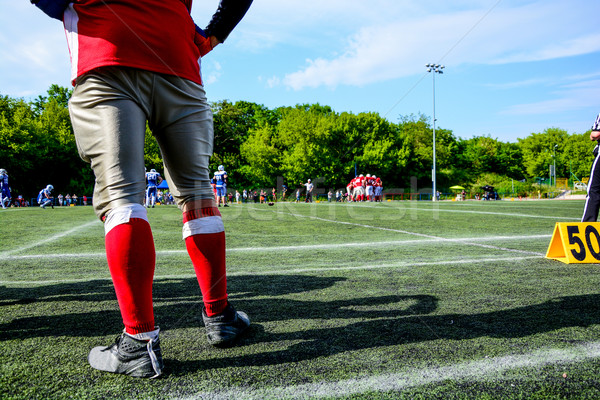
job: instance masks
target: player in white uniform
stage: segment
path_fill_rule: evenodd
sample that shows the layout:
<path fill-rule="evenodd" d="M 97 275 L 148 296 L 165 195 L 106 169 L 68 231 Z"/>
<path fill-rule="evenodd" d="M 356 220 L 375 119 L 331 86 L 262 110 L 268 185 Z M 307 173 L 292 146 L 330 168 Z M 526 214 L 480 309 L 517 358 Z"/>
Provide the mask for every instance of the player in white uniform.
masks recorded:
<path fill-rule="evenodd" d="M 4 210 L 10 205 L 11 197 L 8 176 L 6 169 L 0 169 L 0 202 Z"/>
<path fill-rule="evenodd" d="M 146 202 L 145 206 L 148 208 L 152 207 L 153 209 L 155 206 L 157 195 L 157 186 L 162 182 L 162 178 L 158 172 L 154 169 L 152 169 L 146 173 L 147 186 L 146 193 Z"/>

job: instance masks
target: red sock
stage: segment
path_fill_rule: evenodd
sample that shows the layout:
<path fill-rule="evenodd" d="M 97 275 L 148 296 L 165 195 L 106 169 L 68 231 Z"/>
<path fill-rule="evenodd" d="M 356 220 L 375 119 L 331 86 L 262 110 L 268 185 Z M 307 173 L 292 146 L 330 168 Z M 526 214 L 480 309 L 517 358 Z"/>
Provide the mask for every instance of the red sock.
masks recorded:
<path fill-rule="evenodd" d="M 152 297 L 152 285 L 155 267 L 155 249 L 150 225 L 145 219 L 131 218 L 129 222 L 117 225 L 106 234 L 105 241 L 108 264 L 115 289 L 126 333 L 135 334 L 155 330 Z"/>
<path fill-rule="evenodd" d="M 225 233 L 222 228 L 214 229 L 208 228 L 206 233 L 197 232 L 185 238 L 186 247 L 193 264 L 195 272 L 202 294 L 207 316 L 211 316 L 221 313 L 226 307 L 228 303 L 226 271 L 225 242 Z M 188 222 L 197 221 L 206 217 L 211 218 L 213 222 L 217 222 L 222 227 L 219 210 L 211 204 L 211 207 L 187 211 L 184 215 L 184 224 Z"/>
<path fill-rule="evenodd" d="M 205 234 L 199 234 L 190 236 L 185 239 L 186 247 L 189 255 L 192 261 L 199 285 L 203 296 L 203 300 L 206 310 L 207 316 L 210 316 L 221 313 L 227 305 L 227 286 L 225 262 L 225 232 Z"/>

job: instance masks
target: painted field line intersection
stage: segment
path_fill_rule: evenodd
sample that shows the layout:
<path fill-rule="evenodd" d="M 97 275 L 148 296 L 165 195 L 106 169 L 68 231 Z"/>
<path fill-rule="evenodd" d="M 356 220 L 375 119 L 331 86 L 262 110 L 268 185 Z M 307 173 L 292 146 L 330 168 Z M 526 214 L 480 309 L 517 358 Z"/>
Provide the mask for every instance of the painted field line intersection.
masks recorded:
<path fill-rule="evenodd" d="M 437 236 L 397 229 L 382 227 L 374 225 L 360 224 L 351 222 L 341 221 L 313 216 L 308 216 L 291 212 L 273 211 L 255 208 L 252 208 L 257 211 L 272 212 L 282 215 L 288 215 L 300 218 L 305 218 L 338 224 L 355 226 L 370 229 L 374 229 L 420 237 L 442 241 L 451 241 L 454 239 L 449 239 Z M 462 244 L 496 250 L 526 254 L 538 255 L 539 256 L 545 253 L 528 251 L 517 249 L 513 249 L 484 244 L 473 241 L 463 241 Z"/>

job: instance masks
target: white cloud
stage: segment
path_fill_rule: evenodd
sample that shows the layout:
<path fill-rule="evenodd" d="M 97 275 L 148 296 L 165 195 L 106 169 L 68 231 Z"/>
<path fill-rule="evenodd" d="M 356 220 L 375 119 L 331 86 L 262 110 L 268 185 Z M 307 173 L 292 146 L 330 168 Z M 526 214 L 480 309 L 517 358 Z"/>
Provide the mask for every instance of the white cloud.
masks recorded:
<path fill-rule="evenodd" d="M 346 40 L 344 49 L 337 51 L 339 55 L 307 59 L 305 66 L 294 72 L 286 74 L 282 81 L 290 88 L 298 90 L 308 87 L 347 85 L 358 86 L 421 73 L 423 64 L 429 62 L 443 62 L 454 66 L 467 63 L 492 64 L 538 61 L 591 53 L 600 51 L 600 30 L 589 25 L 585 29 L 580 22 L 597 8 L 600 13 L 600 7 L 587 5 L 581 1 L 567 2 L 556 1 L 529 4 L 510 8 L 501 8 L 503 3 L 492 4 L 492 8 L 480 8 L 417 16 L 413 18 L 400 13 L 395 21 L 388 15 L 381 20 L 388 22 L 361 26 Z"/>
<path fill-rule="evenodd" d="M 600 51 L 600 33 L 596 33 L 584 36 L 548 44 L 542 47 L 538 50 L 528 51 L 524 51 L 517 53 L 505 58 L 501 58 L 496 61 L 498 63 L 504 63 L 547 60 L 593 53 Z"/>
<path fill-rule="evenodd" d="M 270 88 L 272 88 L 280 85 L 280 78 L 275 76 L 270 78 L 267 81 L 267 86 Z"/>
<path fill-rule="evenodd" d="M 534 103 L 514 105 L 502 111 L 500 114 L 507 115 L 524 115 L 547 114 L 555 114 L 567 112 L 587 107 L 593 104 L 597 104 L 598 93 L 600 93 L 600 80 L 592 80 L 588 81 L 584 81 L 562 86 L 555 94 L 554 98 Z"/>
<path fill-rule="evenodd" d="M 215 61 L 211 61 L 208 65 L 202 65 L 202 77 L 204 85 L 208 85 L 216 83 L 222 75 L 222 67 L 220 63 Z"/>

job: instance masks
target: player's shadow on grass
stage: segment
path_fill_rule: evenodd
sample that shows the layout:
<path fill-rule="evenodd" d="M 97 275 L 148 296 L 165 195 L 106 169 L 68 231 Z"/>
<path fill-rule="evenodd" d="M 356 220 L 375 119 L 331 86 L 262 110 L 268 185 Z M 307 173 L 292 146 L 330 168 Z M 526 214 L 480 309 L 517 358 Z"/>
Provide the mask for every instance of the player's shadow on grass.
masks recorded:
<path fill-rule="evenodd" d="M 600 323 L 600 294 L 563 297 L 539 304 L 476 314 L 459 314 L 433 315 L 437 308 L 437 298 L 427 295 L 405 296 L 398 295 L 372 296 L 346 292 L 344 300 L 328 301 L 318 296 L 330 296 L 335 284 L 348 279 L 343 277 L 321 277 L 298 275 L 250 275 L 229 277 L 231 300 L 237 308 L 248 312 L 253 322 L 252 332 L 239 343 L 243 347 L 220 352 L 209 359 L 190 361 L 166 360 L 172 374 L 184 374 L 194 370 L 243 366 L 276 365 L 357 350 L 437 340 L 459 340 L 483 337 L 519 338 L 569 327 L 585 327 Z M 50 285 L 20 289 L 0 288 L 0 307 L 5 323 L 0 324 L 0 340 L 63 336 L 88 337 L 117 334 L 123 328 L 111 283 L 105 280 L 89 282 Z M 194 278 L 157 280 L 154 290 L 156 320 L 163 328 L 164 336 L 163 345 L 168 347 L 170 331 L 180 328 L 196 328 L 202 332 L 201 311 L 198 284 Z M 266 330 L 262 325 L 279 321 L 286 326 L 275 333 L 272 329 Z M 179 340 L 201 343 L 208 348 L 205 338 L 188 338 Z M 257 346 L 251 351 L 245 350 L 243 346 Z"/>
<path fill-rule="evenodd" d="M 119 333 L 122 329 L 122 323 L 113 286 L 110 280 L 95 280 L 75 283 L 61 283 L 21 288 L 15 288 L 0 286 L 0 312 L 9 317 L 10 322 L 0 324 L 0 340 L 52 336 L 96 336 Z M 169 329 L 203 326 L 201 293 L 196 278 L 157 279 L 154 284 L 153 291 L 157 324 Z M 277 275 L 269 276 L 228 277 L 230 298 L 239 309 L 238 298 L 251 299 L 258 296 L 279 296 L 294 293 L 316 291 L 330 287 L 346 278 L 336 277 L 318 277 Z"/>
<path fill-rule="evenodd" d="M 283 364 L 364 349 L 440 340 L 460 340 L 484 337 L 501 338 L 520 338 L 570 327 L 586 327 L 600 323 L 600 295 L 595 294 L 555 298 L 543 303 L 508 309 L 476 314 L 459 314 L 431 315 L 437 306 L 437 298 L 425 295 L 412 296 L 358 297 L 352 300 L 336 301 L 321 301 L 307 293 L 307 300 L 274 299 L 239 302 L 239 306 L 252 316 L 255 327 L 254 332 L 239 344 L 243 346 L 259 346 L 248 355 L 241 349 L 237 352 L 227 353 L 222 357 L 214 356 L 209 360 L 188 361 L 168 360 L 172 374 L 184 374 L 195 368 L 201 369 L 239 367 Z M 276 333 L 263 330 L 260 322 L 283 321 L 286 327 Z M 279 342 L 281 349 L 260 351 L 261 343 L 268 343 L 268 349 L 278 348 Z M 308 320 L 312 323 L 294 324 L 293 319 Z M 340 323 L 340 319 L 359 319 L 346 324 Z"/>

